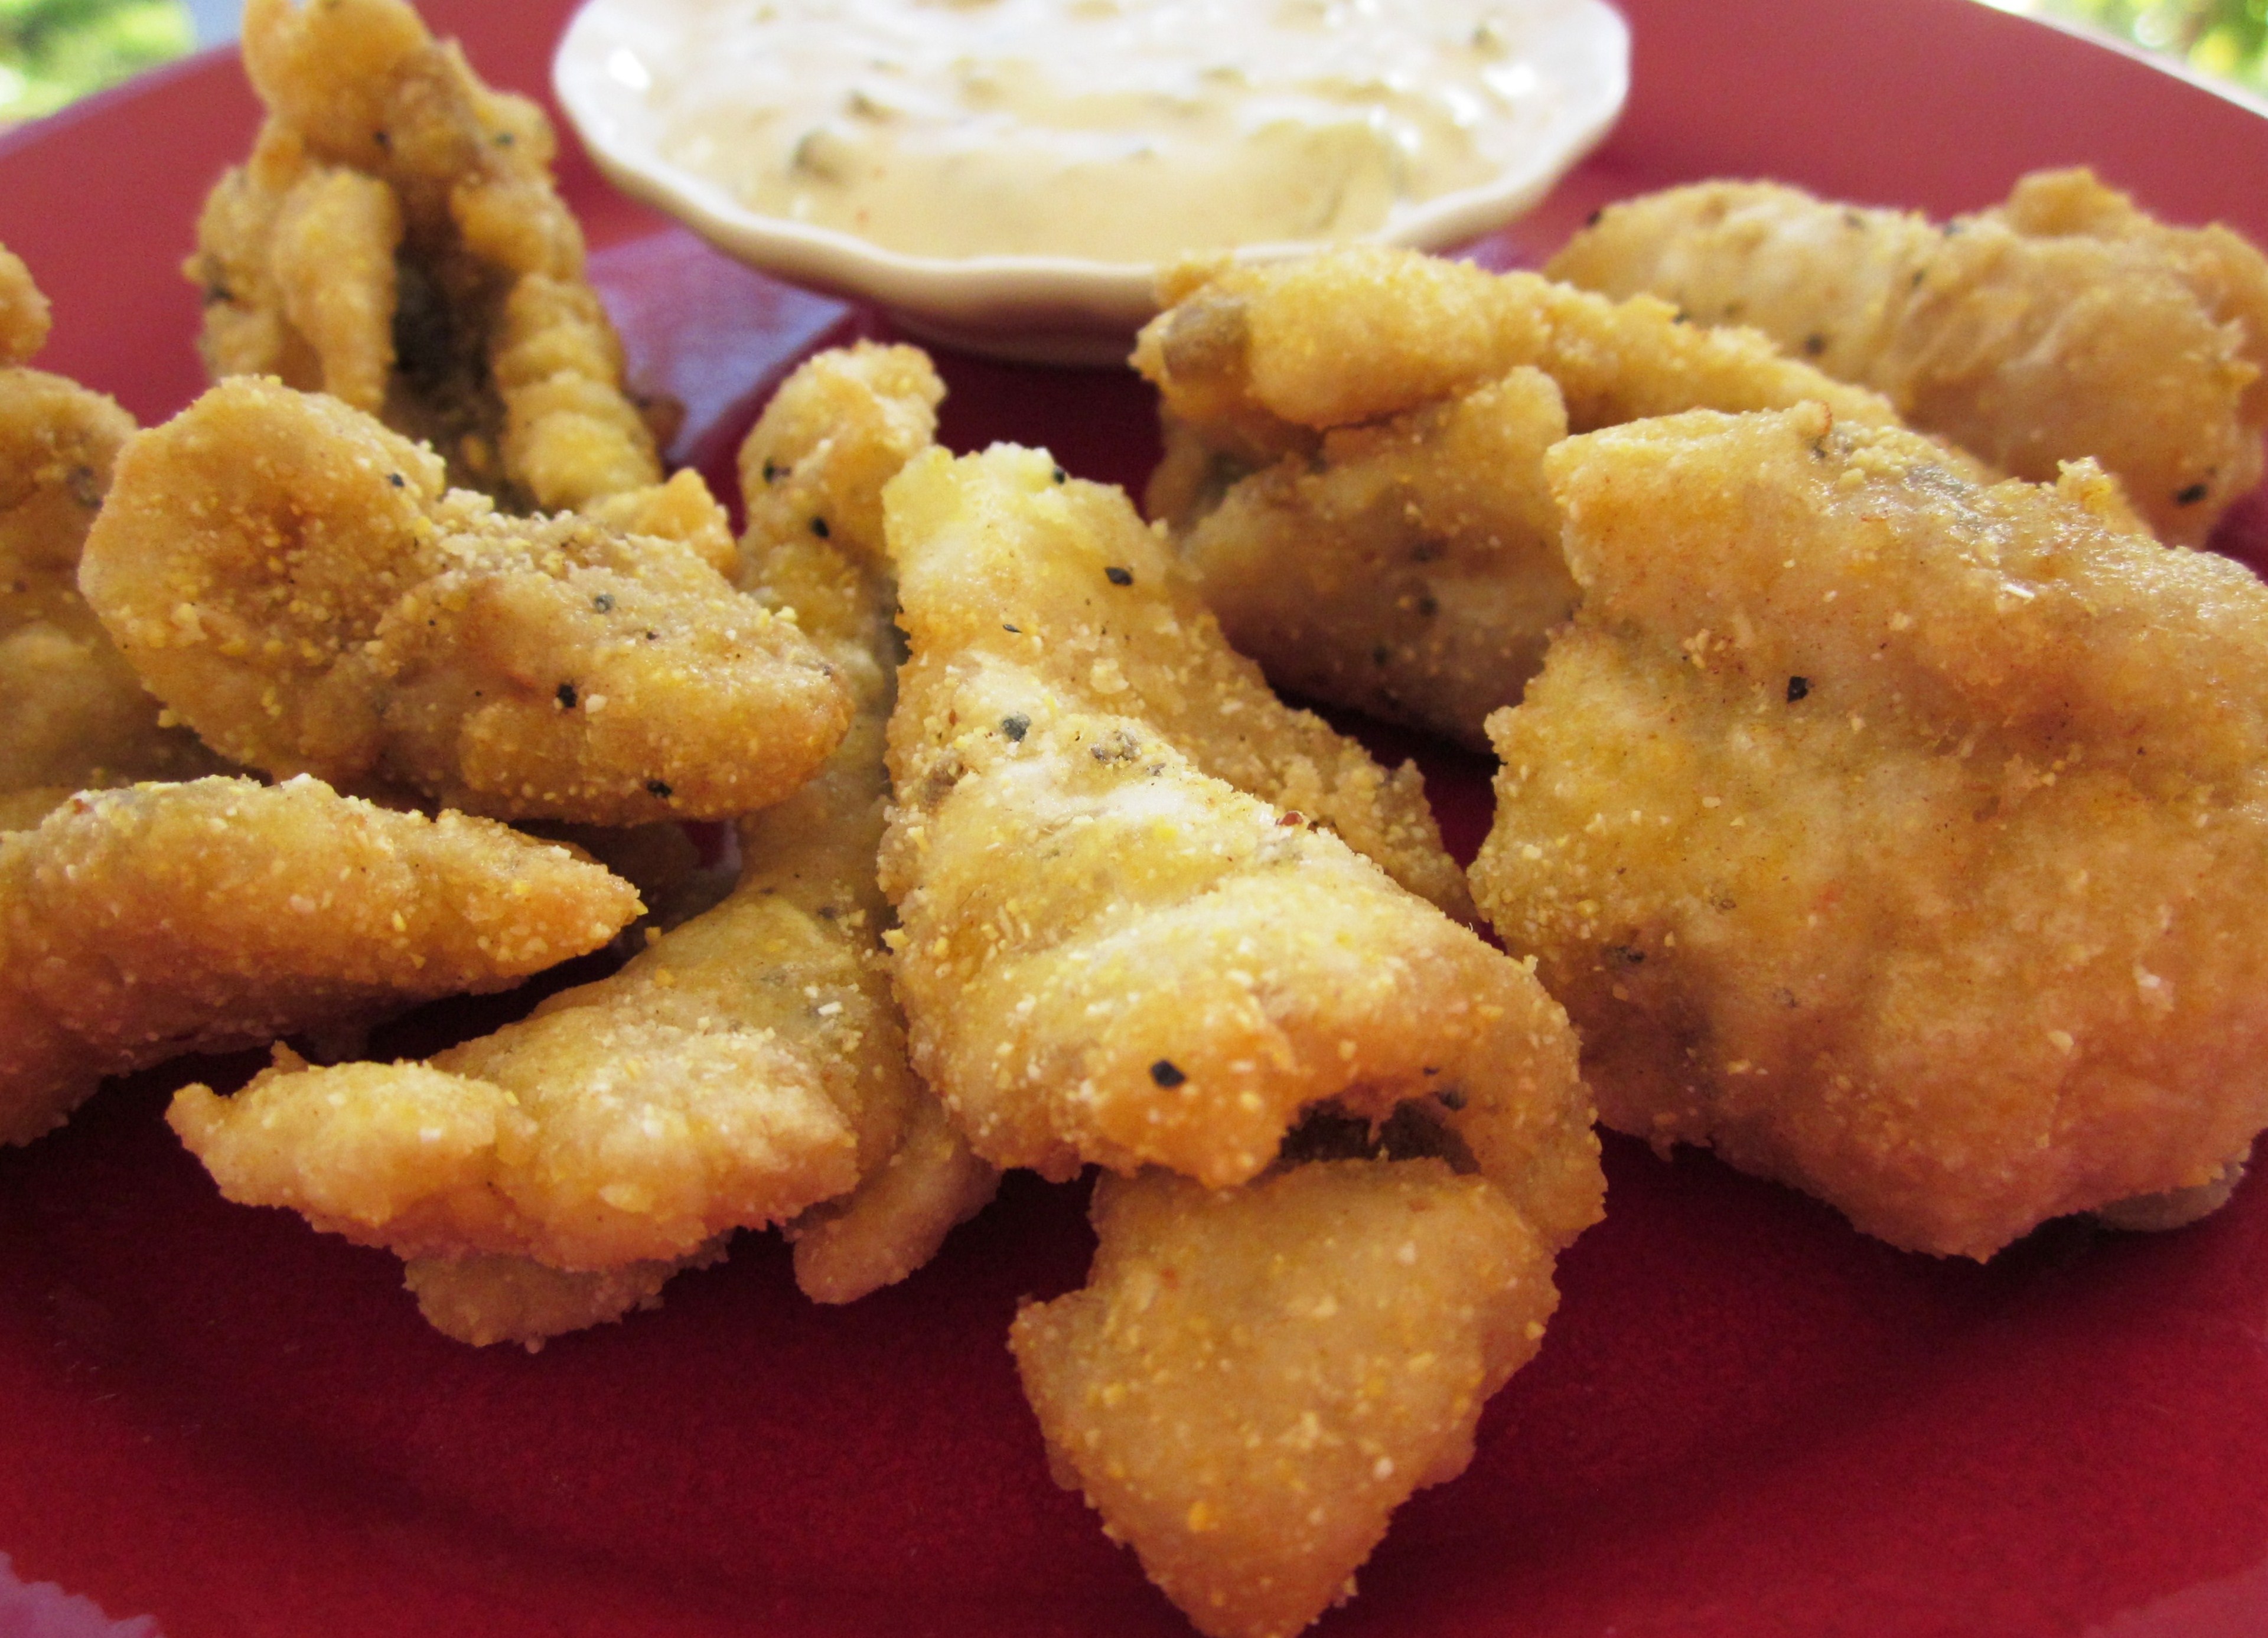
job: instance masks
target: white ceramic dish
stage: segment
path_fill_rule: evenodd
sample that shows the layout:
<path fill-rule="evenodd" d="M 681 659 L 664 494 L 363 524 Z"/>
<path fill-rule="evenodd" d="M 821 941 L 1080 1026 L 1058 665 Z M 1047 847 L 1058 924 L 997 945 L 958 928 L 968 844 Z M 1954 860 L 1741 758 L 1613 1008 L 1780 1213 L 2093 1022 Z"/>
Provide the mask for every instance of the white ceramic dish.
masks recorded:
<path fill-rule="evenodd" d="M 997 356 L 1052 364 L 1114 364 L 1124 359 L 1134 331 L 1157 310 L 1152 292 L 1157 263 L 1096 261 L 1057 254 L 988 254 L 948 258 L 891 251 L 845 232 L 752 209 L 724 185 L 667 157 L 667 109 L 641 64 L 681 46 L 699 9 L 645 0 L 588 0 L 563 38 L 552 68 L 557 98 L 596 163 L 618 187 L 673 214 L 727 253 L 760 269 L 805 285 L 872 300 L 889 309 L 905 328 L 924 338 Z M 1451 248 L 1506 224 L 1536 204 L 1609 130 L 1628 93 L 1629 34 L 1619 16 L 1594 0 L 1580 0 L 1567 23 L 1542 33 L 1534 48 L 1544 79 L 1560 90 L 1530 143 L 1487 180 L 1398 209 L 1370 239 L 1427 249 Z M 1241 245 L 1233 253 L 1250 260 L 1278 259 L 1319 247 L 1307 240 Z"/>

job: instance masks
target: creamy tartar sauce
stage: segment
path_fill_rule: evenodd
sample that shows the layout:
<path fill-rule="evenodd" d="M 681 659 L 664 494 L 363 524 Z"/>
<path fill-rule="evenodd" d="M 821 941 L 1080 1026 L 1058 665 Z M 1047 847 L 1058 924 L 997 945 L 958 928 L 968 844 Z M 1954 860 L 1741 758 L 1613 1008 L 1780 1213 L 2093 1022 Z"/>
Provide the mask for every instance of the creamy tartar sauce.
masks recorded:
<path fill-rule="evenodd" d="M 1428 200 L 1487 182 L 1622 79 L 1628 48 L 1622 24 L 1599 0 L 644 0 L 605 62 L 606 76 L 643 104 L 660 158 L 713 184 L 747 208 L 918 256 L 1062 255 L 1108 262 L 1145 262 L 1182 251 L 1369 236 Z"/>

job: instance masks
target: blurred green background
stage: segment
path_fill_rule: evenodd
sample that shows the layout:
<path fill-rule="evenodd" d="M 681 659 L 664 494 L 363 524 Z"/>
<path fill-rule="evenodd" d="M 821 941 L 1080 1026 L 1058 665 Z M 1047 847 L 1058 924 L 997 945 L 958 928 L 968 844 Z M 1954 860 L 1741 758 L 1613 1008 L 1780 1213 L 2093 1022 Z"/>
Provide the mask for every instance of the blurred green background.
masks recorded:
<path fill-rule="evenodd" d="M 232 37 L 237 0 L 0 0 L 0 126 L 39 116 L 194 48 Z M 1986 0 L 2002 10 L 2062 18 L 2092 25 L 2258 93 L 2268 95 L 2268 0 Z"/>
<path fill-rule="evenodd" d="M 2226 79 L 2250 92 L 2268 95 L 2268 0 L 1990 0 L 2003 10 L 2080 21 L 2176 59 L 2203 74 Z"/>
<path fill-rule="evenodd" d="M 185 0 L 0 0 L 0 121 L 15 122 L 48 114 L 76 98 L 187 53 L 197 44 L 195 27 Z"/>

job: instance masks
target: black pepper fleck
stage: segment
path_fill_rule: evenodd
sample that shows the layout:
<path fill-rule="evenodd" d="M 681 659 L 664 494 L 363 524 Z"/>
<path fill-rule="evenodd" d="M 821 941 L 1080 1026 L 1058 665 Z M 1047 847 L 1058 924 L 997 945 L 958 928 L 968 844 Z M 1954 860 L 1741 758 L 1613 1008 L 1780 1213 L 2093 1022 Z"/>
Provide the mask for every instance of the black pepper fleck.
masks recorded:
<path fill-rule="evenodd" d="M 593 606 L 600 613 L 610 613 L 615 608 L 615 600 L 612 594 L 603 592 L 595 595 L 593 599 Z"/>
<path fill-rule="evenodd" d="M 2210 486 L 2204 482 L 2197 482 L 2182 488 L 2175 494 L 2174 498 L 2176 505 L 2186 506 L 2194 504 L 2205 499 L 2210 492 Z"/>
<path fill-rule="evenodd" d="M 1022 742 L 1029 730 L 1030 720 L 1027 714 L 1016 713 L 1005 717 L 1000 722 L 1001 731 L 1012 742 Z"/>
<path fill-rule="evenodd" d="M 1821 333 L 1812 333 L 1806 337 L 1803 345 L 1806 355 L 1815 358 L 1823 354 L 1827 347 L 1827 338 Z"/>
<path fill-rule="evenodd" d="M 556 699 L 562 708 L 571 710 L 576 709 L 578 701 L 578 691 L 572 682 L 562 682 L 556 692 Z"/>
<path fill-rule="evenodd" d="M 1001 628 L 1004 631 L 1012 635 L 1021 635 L 1020 628 L 1012 624 L 1004 622 Z"/>
<path fill-rule="evenodd" d="M 1067 482 L 1067 473 L 1063 467 L 1057 466 L 1053 467 L 1051 474 L 1053 482 L 1057 485 L 1062 485 Z"/>
<path fill-rule="evenodd" d="M 398 488 L 406 488 L 406 480 L 401 474 L 391 473 L 387 476 L 387 481 L 393 487 Z"/>
<path fill-rule="evenodd" d="M 815 517 L 811 519 L 809 527 L 812 533 L 818 538 L 826 539 L 829 537 L 830 532 L 828 525 L 823 518 Z"/>
<path fill-rule="evenodd" d="M 1808 696 L 1811 686 L 1808 679 L 1801 676 L 1790 676 L 1786 686 L 1786 697 L 1788 703 L 1799 702 Z"/>
<path fill-rule="evenodd" d="M 784 469 L 774 462 L 768 460 L 762 466 L 762 479 L 767 484 L 774 483 L 782 474 Z"/>
<path fill-rule="evenodd" d="M 1185 1073 L 1169 1060 L 1160 1058 L 1151 1066 L 1150 1073 L 1154 1083 L 1162 1088 L 1172 1088 L 1183 1084 L 1188 1078 Z"/>
<path fill-rule="evenodd" d="M 658 779 L 646 781 L 645 788 L 648 793 L 659 799 L 667 800 L 674 794 L 672 786 L 666 782 Z"/>
<path fill-rule="evenodd" d="M 1133 577 L 1130 569 L 1123 567 L 1112 566 L 1105 569 L 1106 577 L 1112 584 L 1123 587 L 1132 584 Z"/>

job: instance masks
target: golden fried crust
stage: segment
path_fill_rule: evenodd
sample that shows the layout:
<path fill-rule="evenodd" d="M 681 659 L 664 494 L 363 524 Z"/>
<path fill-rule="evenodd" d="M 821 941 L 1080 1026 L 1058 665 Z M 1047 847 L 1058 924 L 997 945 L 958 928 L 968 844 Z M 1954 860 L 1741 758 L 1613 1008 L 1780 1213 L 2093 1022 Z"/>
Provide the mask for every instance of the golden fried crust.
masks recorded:
<path fill-rule="evenodd" d="M 308 771 L 339 782 L 403 782 L 468 812 L 622 825 L 675 817 L 728 817 L 778 799 L 810 775 L 842 736 L 850 708 L 843 682 L 791 622 L 733 590 L 712 565 L 724 546 L 721 512 L 684 476 L 646 498 L 623 496 L 599 516 L 508 520 L 471 494 L 443 491 L 439 461 L 340 402 L 251 378 L 231 378 L 166 425 L 138 436 L 121 456 L 117 484 L 89 540 L 80 580 L 91 602 L 142 679 L 214 746 L 276 774 Z M 693 539 L 624 534 L 601 519 L 608 514 L 653 527 L 685 526 Z"/>
<path fill-rule="evenodd" d="M 1882 391 L 1917 427 L 1942 434 L 2014 475 L 2051 482 L 2060 462 L 2092 456 L 2122 481 L 2137 508 L 2168 540 L 2200 543 L 2227 505 L 2257 481 L 2268 412 L 2268 261 L 2228 229 L 2180 230 L 2156 223 L 2083 170 L 2026 176 L 2002 207 L 1937 226 L 1915 214 L 1847 208 L 1774 185 L 1710 182 L 1612 206 L 1550 265 L 1553 275 L 1620 297 L 1648 290 L 1678 303 L 1701 321 L 1754 325 L 1837 377 Z"/>
<path fill-rule="evenodd" d="M 916 348 L 864 343 L 817 355 L 804 364 L 774 397 L 739 452 L 739 477 L 747 516 L 746 584 L 763 579 L 770 555 L 813 538 L 828 541 L 856 567 L 887 576 L 888 570 L 881 496 L 884 486 L 911 458 L 935 442 L 936 410 L 946 391 L 928 357 Z"/>
<path fill-rule="evenodd" d="M 0 369 L 26 363 L 44 344 L 51 324 L 48 301 L 32 277 L 24 261 L 0 246 Z"/>
<path fill-rule="evenodd" d="M 873 880 L 885 797 L 882 724 L 889 707 L 888 581 L 878 568 L 802 529 L 778 543 L 753 528 L 747 547 L 764 598 L 819 587 L 805 621 L 859 705 L 849 734 L 817 777 L 783 803 L 741 821 L 741 878 L 724 904 L 663 936 L 617 975 L 549 1001 L 526 1021 L 417 1065 L 278 1066 L 231 1100 L 185 1092 L 171 1117 L 232 1199 L 292 1206 L 321 1227 L 394 1249 L 411 1260 L 408 1277 L 429 1320 L 460 1341 L 526 1343 L 652 1304 L 676 1268 L 718 1254 L 731 1229 L 793 1221 L 799 1280 L 821 1301 L 848 1301 L 919 1266 L 953 1225 L 989 1200 L 997 1179 L 949 1129 L 909 1069 L 902 1025 L 879 953 L 887 907 Z M 836 394 L 873 355 L 815 361 L 785 386 L 758 432 L 810 422 L 811 394 Z M 907 390 L 904 415 L 918 423 L 940 393 L 932 372 L 873 349 L 893 371 L 865 391 Z M 830 443 L 771 450 L 803 488 L 821 487 Z M 634 508 L 649 525 L 693 503 L 693 496 L 656 489 Z"/>
<path fill-rule="evenodd" d="M 428 1323 L 446 1335 L 475 1347 L 514 1341 L 534 1354 L 556 1335 L 620 1320 L 630 1313 L 659 1308 L 663 1288 L 677 1273 L 720 1262 L 725 1255 L 725 1238 L 722 1238 L 684 1259 L 633 1263 L 613 1268 L 581 1273 L 556 1269 L 528 1259 L 505 1256 L 413 1259 L 405 1265 L 405 1282 Z"/>
<path fill-rule="evenodd" d="M 1491 710 L 1517 700 L 1521 685 L 1540 667 L 1549 632 L 1570 615 L 1577 593 L 1558 552 L 1558 520 L 1542 476 L 1542 453 L 1567 432 L 1563 403 L 1550 377 L 1522 366 L 1498 380 L 1373 425 L 1327 431 L 1316 459 L 1289 455 L 1233 484 L 1211 510 L 1175 519 L 1179 550 L 1233 644 L 1259 662 L 1276 686 L 1485 746 L 1481 724 Z"/>
<path fill-rule="evenodd" d="M 0 1036 L 9 1046 L 0 1073 L 0 1139 L 23 1142 L 56 1124 L 103 1077 L 188 1052 L 254 1043 L 358 1012 L 457 993 L 503 988 L 532 973 L 602 944 L 638 911 L 636 892 L 597 867 L 483 819 L 396 813 L 341 797 L 312 779 L 269 789 L 239 778 L 84 794 L 55 811 L 36 829 L 0 834 Z"/>
<path fill-rule="evenodd" d="M 1100 1182 L 1092 1208 L 1100 1243 L 1086 1288 L 1019 1311 L 1010 1341 L 1060 1481 L 1081 1488 L 1116 1536 L 1132 1544 L 1150 1576 L 1210 1638 L 1286 1638 L 1352 1592 L 1352 1574 L 1384 1535 L 1390 1512 L 1417 1489 L 1453 1478 L 1469 1464 L 1483 1403 L 1535 1350 L 1555 1303 L 1550 1250 L 1487 1180 L 1454 1175 L 1440 1160 L 1347 1160 L 1295 1167 L 1225 1194 L 1158 1172 Z"/>
<path fill-rule="evenodd" d="M 1146 495 L 1230 638 L 1281 687 L 1482 746 L 1486 713 L 1516 700 L 1576 593 L 1558 554 L 1557 515 L 1541 474 L 1542 452 L 1567 433 L 1696 408 L 1747 409 L 1819 400 L 1859 422 L 1893 422 L 1887 402 L 1779 356 L 1761 335 L 1685 325 L 1668 305 L 1646 297 L 1620 305 L 1526 273 L 1500 275 L 1403 251 L 1367 246 L 1265 268 L 1188 268 L 1167 285 L 1176 304 L 1145 329 L 1135 362 L 1160 386 L 1167 449 Z"/>
<path fill-rule="evenodd" d="M 336 0 L 300 6 L 285 0 L 250 0 L 242 26 L 247 68 L 270 114 L 250 160 L 217 186 L 199 223 L 199 248 L 186 269 L 208 302 L 202 346 L 212 373 L 274 373 L 297 387 L 330 391 L 443 452 L 452 478 L 513 507 L 571 508 L 660 479 L 654 437 L 642 408 L 623 392 L 622 344 L 585 277 L 582 235 L 551 184 L 555 138 L 536 105 L 483 86 L 453 44 L 437 44 L 402 0 Z"/>
<path fill-rule="evenodd" d="M 108 487 L 117 450 L 134 428 L 130 417 L 108 398 L 40 371 L 0 367 L 0 789 L 18 819 L 35 819 L 34 801 L 147 778 L 194 777 L 221 767 L 187 731 L 161 724 L 159 708 L 113 646 L 76 586 L 84 538 Z M 46 332 L 46 306 L 18 261 L 0 251 L 0 305 L 13 305 L 16 319 L 0 318 L 28 350 Z M 22 286 L 12 297 L 6 292 L 11 268 Z"/>
<path fill-rule="evenodd" d="M 1519 364 L 1543 370 L 1562 388 L 1570 424 L 1578 431 L 1703 406 L 1734 411 L 1823 400 L 1847 420 L 1890 424 L 1896 416 L 1886 401 L 1781 355 L 1761 335 L 1683 324 L 1672 305 L 1650 297 L 1617 304 L 1526 272 L 1494 275 L 1467 264 L 1382 246 L 1351 246 L 1293 262 L 1188 268 L 1168 277 L 1160 292 L 1170 305 L 1141 332 L 1132 362 L 1160 391 L 1167 416 L 1190 425 L 1222 456 L 1253 463 L 1314 449 L 1316 432 L 1390 416 L 1495 379 Z M 1151 496 L 1153 514 L 1169 511 Z"/>
<path fill-rule="evenodd" d="M 1193 687 L 1209 675 L 1200 613 L 1142 584 L 1165 569 L 1151 536 L 1114 525 L 1124 502 L 1092 486 L 1057 484 L 1045 456 L 1005 448 L 961 461 L 921 456 L 886 491 L 889 533 L 911 649 L 890 734 L 897 804 L 883 853 L 883 880 L 902 918 L 895 973 L 919 1067 L 983 1157 L 1062 1177 L 1088 1161 L 1126 1171 L 1157 1163 L 1222 1186 L 1261 1172 L 1300 1111 L 1331 1099 L 1371 1120 L 1420 1101 L 1537 1222 L 1570 1235 L 1595 1211 L 1599 1176 L 1571 1039 L 1557 1008 L 1527 974 L 1314 822 L 1213 778 L 1175 745 L 1173 729 L 1205 719 Z M 1125 588 L 1103 573 L 1096 545 L 1138 546 Z M 1147 650 L 1081 647 L 1083 623 L 1101 634 L 1143 633 Z M 1174 670 L 1174 643 L 1196 663 Z"/>
<path fill-rule="evenodd" d="M 1899 1246 L 1983 1257 L 2050 1216 L 2210 1184 L 2268 1120 L 2256 1057 L 2268 1042 L 2268 959 L 2252 909 L 2268 886 L 2262 775 L 2268 755 L 2268 594 L 2242 567 L 2124 531 L 2108 481 L 2074 468 L 2058 490 L 1968 482 L 1915 436 L 1837 425 L 1817 407 L 1763 416 L 1677 416 L 1569 441 L 1547 459 L 1586 606 L 1519 708 L 1491 719 L 1500 756 L 1498 823 L 1475 870 L 1476 891 L 1512 950 L 1529 953 L 1586 1035 L 1585 1068 L 1609 1124 L 1656 1141 L 1708 1142 L 1739 1165 L 1807 1187 Z"/>
<path fill-rule="evenodd" d="M 1063 478 L 1045 453 L 1002 447 L 957 466 L 939 450 L 917 457 L 888 490 L 890 548 L 897 562 L 906 624 L 925 687 L 943 687 L 956 667 L 994 660 L 1030 675 L 1065 708 L 1130 717 L 1172 743 L 1200 772 L 1333 830 L 1403 885 L 1458 916 L 1470 913 L 1462 875 L 1444 850 L 1414 764 L 1389 773 L 1319 718 L 1279 702 L 1254 664 L 1233 651 L 1162 537 L 1142 525 L 1119 491 Z M 917 733 L 902 738 L 892 768 L 901 793 L 917 786 L 954 735 L 935 741 Z"/>
<path fill-rule="evenodd" d="M 508 1252 L 575 1271 L 684 1257 L 729 1228 L 779 1222 L 856 1184 L 862 1142 L 885 1153 L 895 1132 L 859 1129 L 873 1101 L 864 1081 L 886 1071 L 867 1060 L 876 988 L 850 950 L 778 896 L 747 890 L 664 937 L 613 977 L 554 997 L 527 1020 L 441 1054 L 427 1064 L 279 1065 L 226 1100 L 197 1088 L 178 1094 L 169 1119 L 232 1201 L 292 1207 L 320 1228 L 415 1258 Z"/>

